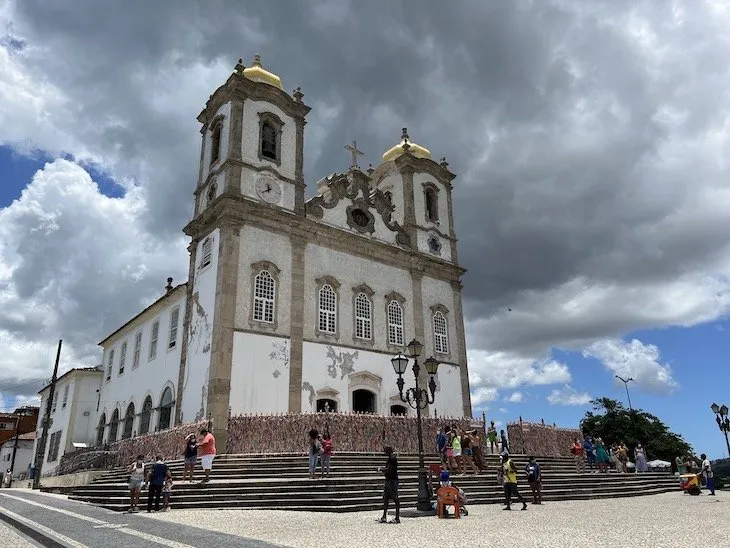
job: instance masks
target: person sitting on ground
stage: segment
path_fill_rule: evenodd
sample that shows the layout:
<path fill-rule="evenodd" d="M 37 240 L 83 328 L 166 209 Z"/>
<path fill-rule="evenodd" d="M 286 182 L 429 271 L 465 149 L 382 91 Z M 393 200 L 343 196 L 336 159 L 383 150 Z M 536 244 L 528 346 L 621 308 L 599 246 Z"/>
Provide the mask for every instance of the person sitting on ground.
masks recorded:
<path fill-rule="evenodd" d="M 457 499 L 460 511 L 462 513 L 467 517 L 469 513 L 465 505 L 467 502 L 466 494 L 461 488 L 455 485 L 451 482 L 449 472 L 445 470 L 443 470 L 440 475 L 440 487 L 452 487 L 457 489 L 458 495 Z M 439 497 L 437 490 L 437 502 Z"/>

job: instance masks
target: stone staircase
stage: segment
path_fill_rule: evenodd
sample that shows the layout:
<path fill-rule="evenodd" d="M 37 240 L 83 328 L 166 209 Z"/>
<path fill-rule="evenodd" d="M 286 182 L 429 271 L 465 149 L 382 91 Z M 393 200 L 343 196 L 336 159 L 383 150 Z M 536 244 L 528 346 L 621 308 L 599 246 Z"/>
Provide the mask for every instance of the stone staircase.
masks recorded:
<path fill-rule="evenodd" d="M 210 483 L 203 485 L 196 483 L 203 476 L 198 465 L 195 483 L 181 482 L 183 464 L 181 460 L 168 462 L 175 481 L 171 502 L 172 509 L 210 508 L 249 508 L 312 511 L 346 512 L 379 509 L 382 503 L 383 478 L 377 469 L 385 464 L 383 454 L 343 453 L 333 455 L 330 478 L 311 480 L 308 476 L 308 458 L 300 454 L 254 455 L 221 455 L 216 458 Z M 678 479 L 666 473 L 626 474 L 575 474 L 572 457 L 539 458 L 543 475 L 543 501 L 551 501 L 619 497 L 655 494 L 678 490 Z M 84 501 L 109 509 L 120 511 L 128 509 L 129 496 L 126 483 L 127 473 L 118 467 L 108 472 L 89 485 L 75 488 L 68 497 L 73 500 Z M 453 482 L 464 490 L 471 505 L 502 502 L 502 488 L 497 482 L 498 457 L 489 455 L 487 459 L 488 471 L 477 476 L 470 475 L 453 477 Z M 404 507 L 414 507 L 417 500 L 417 455 L 399 455 L 399 462 L 401 502 Z M 527 460 L 524 455 L 512 455 L 518 471 L 523 470 Z M 527 498 L 530 490 L 520 473 L 520 492 Z M 438 462 L 437 455 L 428 455 L 425 464 Z M 146 502 L 146 490 L 141 495 Z"/>

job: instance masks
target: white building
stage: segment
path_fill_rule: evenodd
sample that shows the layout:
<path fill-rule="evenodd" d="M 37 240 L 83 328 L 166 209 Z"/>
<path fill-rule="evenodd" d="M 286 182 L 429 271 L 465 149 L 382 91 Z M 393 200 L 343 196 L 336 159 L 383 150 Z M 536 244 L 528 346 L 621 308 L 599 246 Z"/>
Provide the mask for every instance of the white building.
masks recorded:
<path fill-rule="evenodd" d="M 404 129 L 400 141 L 384 153 L 379 167 L 362 172 L 356 165 L 356 150 L 348 173 L 330 175 L 317 183 L 317 195 L 305 202 L 303 163 L 305 117 L 311 108 L 303 104 L 301 91 L 285 92 L 279 77 L 263 69 L 258 56 L 251 67 L 238 66 L 226 82 L 214 92 L 199 117 L 202 139 L 193 218 L 183 231 L 191 238 L 188 282 L 173 288 L 169 279 L 167 294 L 102 341 L 105 379 L 101 382 L 96 443 L 108 442 L 203 417 L 211 418 L 222 449 L 225 445 L 225 424 L 229 413 L 262 412 L 304 412 L 324 409 L 383 413 L 412 412 L 400 400 L 390 359 L 415 338 L 425 345 L 421 359 L 433 355 L 440 363 L 435 410 L 440 415 L 471 416 L 460 279 L 464 272 L 458 263 L 451 194 L 454 176 L 445 160 L 434 162 L 428 150 L 412 142 Z"/>
<path fill-rule="evenodd" d="M 12 468 L 12 475 L 13 479 L 20 479 L 27 476 L 30 467 L 33 460 L 35 436 L 35 431 L 30 433 L 20 434 L 17 440 L 14 437 L 0 444 L 0 473 L 4 474 L 5 471 Z M 15 462 L 12 457 L 15 448 Z"/>
<path fill-rule="evenodd" d="M 58 378 L 51 407 L 50 422 L 42 467 L 42 474 L 50 474 L 57 468 L 63 455 L 80 447 L 92 446 L 95 442 L 97 408 L 99 404 L 99 386 L 103 374 L 98 368 L 79 368 L 70 370 Z M 45 412 L 50 391 L 50 384 L 38 392 L 41 398 L 41 417 Z M 40 441 L 43 421 L 39 419 L 36 434 L 36 444 Z M 34 445 L 34 455 L 36 450 Z"/>

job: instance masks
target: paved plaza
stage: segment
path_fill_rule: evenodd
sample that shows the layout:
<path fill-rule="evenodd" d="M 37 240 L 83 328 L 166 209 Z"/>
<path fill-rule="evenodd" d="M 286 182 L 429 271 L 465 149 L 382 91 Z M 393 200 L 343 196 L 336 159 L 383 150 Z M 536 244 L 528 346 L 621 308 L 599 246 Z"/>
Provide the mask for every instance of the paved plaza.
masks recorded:
<path fill-rule="evenodd" d="M 81 547 L 114 546 L 119 547 L 164 546 L 186 548 L 201 546 L 267 548 L 278 546 L 305 548 L 358 548 L 399 546 L 404 544 L 424 546 L 452 546 L 456 544 L 473 546 L 568 547 L 620 547 L 683 548 L 724 545 L 730 535 L 730 492 L 720 492 L 714 497 L 704 495 L 693 497 L 679 492 L 642 497 L 547 503 L 522 512 L 517 504 L 511 512 L 503 511 L 500 505 L 472 506 L 468 516 L 459 520 L 430 517 L 412 517 L 411 509 L 405 510 L 401 525 L 376 523 L 377 512 L 345 513 L 341 514 L 246 510 L 181 510 L 155 514 L 122 514 L 67 500 L 63 496 L 34 493 L 25 490 L 1 490 L 0 495 L 0 514 L 14 516 L 26 525 L 57 532 L 66 545 Z M 0 546 L 26 547 L 37 545 L 23 540 L 9 527 L 0 522 Z"/>

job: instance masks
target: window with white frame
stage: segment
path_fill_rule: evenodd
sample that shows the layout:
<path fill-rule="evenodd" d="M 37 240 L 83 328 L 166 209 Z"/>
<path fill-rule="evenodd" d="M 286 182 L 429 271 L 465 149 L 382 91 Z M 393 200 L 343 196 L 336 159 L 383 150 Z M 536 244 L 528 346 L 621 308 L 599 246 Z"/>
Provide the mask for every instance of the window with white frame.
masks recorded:
<path fill-rule="evenodd" d="M 149 347 L 148 360 L 152 360 L 156 358 L 157 354 L 157 350 L 159 334 L 159 320 L 156 320 L 152 325 L 150 343 Z"/>
<path fill-rule="evenodd" d="M 320 288 L 318 297 L 319 305 L 319 331 L 324 333 L 337 334 L 337 296 L 334 290 L 330 284 L 325 284 Z"/>
<path fill-rule="evenodd" d="M 52 399 L 51 413 L 55 413 L 57 406 L 58 393 L 56 390 L 54 393 L 53 401 Z"/>
<path fill-rule="evenodd" d="M 359 293 L 355 300 L 355 337 L 359 339 L 368 340 L 372 340 L 372 305 L 368 296 L 364 293 Z"/>
<path fill-rule="evenodd" d="M 124 341 L 121 346 L 120 353 L 119 371 L 119 375 L 122 375 L 124 372 L 126 362 L 127 348 L 128 344 L 127 341 Z"/>
<path fill-rule="evenodd" d="M 68 400 L 70 385 L 71 384 L 66 384 L 64 388 L 64 392 L 62 402 L 62 408 L 65 408 L 67 404 Z"/>
<path fill-rule="evenodd" d="M 205 268 L 206 266 L 210 265 L 212 258 L 212 248 L 213 242 L 212 238 L 208 237 L 203 241 L 202 248 L 201 268 Z"/>
<path fill-rule="evenodd" d="M 114 359 L 114 349 L 111 349 L 108 356 L 108 361 L 106 377 L 106 381 L 110 381 L 112 375 Z"/>
<path fill-rule="evenodd" d="M 395 300 L 391 300 L 387 307 L 388 331 L 388 343 L 395 346 L 404 346 L 403 310 L 399 302 Z"/>
<path fill-rule="evenodd" d="M 133 369 L 139 366 L 141 350 L 142 338 L 142 333 L 141 331 L 137 333 L 136 332 L 134 341 L 133 366 L 132 364 Z"/>
<path fill-rule="evenodd" d="M 179 316 L 179 307 L 175 307 L 171 312 L 170 317 L 170 327 L 169 336 L 168 349 L 173 349 L 176 345 L 178 328 Z"/>
<path fill-rule="evenodd" d="M 254 285 L 254 302 L 253 319 L 260 322 L 273 323 L 274 318 L 276 287 L 276 281 L 267 270 L 263 270 L 255 276 Z"/>
<path fill-rule="evenodd" d="M 434 347 L 436 352 L 442 354 L 448 354 L 449 350 L 447 321 L 442 311 L 436 311 L 433 316 Z"/>

